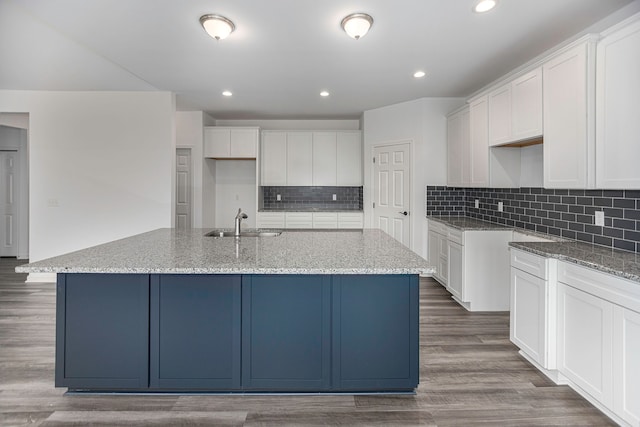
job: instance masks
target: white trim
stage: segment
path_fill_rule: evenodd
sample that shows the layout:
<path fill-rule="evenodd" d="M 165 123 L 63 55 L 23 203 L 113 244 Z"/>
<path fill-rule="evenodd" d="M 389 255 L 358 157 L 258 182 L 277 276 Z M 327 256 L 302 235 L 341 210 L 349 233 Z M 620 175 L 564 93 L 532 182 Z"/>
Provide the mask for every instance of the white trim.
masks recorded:
<path fill-rule="evenodd" d="M 24 283 L 56 283 L 56 273 L 29 273 Z"/>

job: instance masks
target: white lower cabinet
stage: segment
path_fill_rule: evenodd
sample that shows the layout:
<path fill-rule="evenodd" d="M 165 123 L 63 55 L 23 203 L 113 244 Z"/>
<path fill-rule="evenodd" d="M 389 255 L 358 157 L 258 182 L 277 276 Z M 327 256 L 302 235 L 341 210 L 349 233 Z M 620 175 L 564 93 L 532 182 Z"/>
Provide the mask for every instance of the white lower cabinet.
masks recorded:
<path fill-rule="evenodd" d="M 613 366 L 614 411 L 624 420 L 634 426 L 640 426 L 640 314 L 631 310 L 616 306 L 614 307 Z"/>
<path fill-rule="evenodd" d="M 285 217 L 284 212 L 258 212 L 257 217 L 257 228 L 275 228 L 280 229 L 285 227 Z"/>
<path fill-rule="evenodd" d="M 556 331 L 556 286 L 555 273 L 549 274 L 548 263 L 555 263 L 555 260 L 548 260 L 542 257 L 518 250 L 511 249 L 511 292 L 510 315 L 510 340 L 519 347 L 526 357 L 544 369 L 551 370 L 556 368 Z"/>
<path fill-rule="evenodd" d="M 560 283 L 558 287 L 558 369 L 560 373 L 570 380 L 576 385 L 609 409 L 613 409 L 613 373 L 612 369 L 613 331 L 613 305 L 607 301 L 567 285 Z"/>
<path fill-rule="evenodd" d="M 340 229 L 362 229 L 364 226 L 364 214 L 361 212 L 337 212 L 337 227 Z"/>
<path fill-rule="evenodd" d="M 428 256 L 430 264 L 436 267 L 436 272 L 432 275 L 438 282 L 444 286 L 447 286 L 448 264 L 448 250 L 447 231 L 448 227 L 436 221 L 430 220 L 428 224 Z"/>
<path fill-rule="evenodd" d="M 313 228 L 313 214 L 310 212 L 285 212 L 285 227 L 291 229 L 308 229 Z"/>
<path fill-rule="evenodd" d="M 447 288 L 455 298 L 461 301 L 467 301 L 463 286 L 465 282 L 464 271 L 465 273 L 465 267 L 464 263 L 465 259 L 463 246 L 450 240 L 447 247 L 448 253 L 448 263 Z"/>
<path fill-rule="evenodd" d="M 335 212 L 314 212 L 312 215 L 312 227 L 316 229 L 333 229 L 337 228 L 338 222 L 338 214 Z"/>
<path fill-rule="evenodd" d="M 640 427 L 640 284 L 626 279 L 568 262 L 549 259 L 512 248 L 511 252 L 511 339 L 528 359 L 557 383 L 570 386 L 619 424 Z"/>

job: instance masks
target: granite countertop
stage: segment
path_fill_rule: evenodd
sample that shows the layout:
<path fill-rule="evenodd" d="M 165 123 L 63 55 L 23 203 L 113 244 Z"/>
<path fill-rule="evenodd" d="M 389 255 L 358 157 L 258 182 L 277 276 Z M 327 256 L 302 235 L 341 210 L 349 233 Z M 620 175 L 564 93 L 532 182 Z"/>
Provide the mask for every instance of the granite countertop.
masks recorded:
<path fill-rule="evenodd" d="M 425 260 L 382 231 L 376 229 L 333 231 L 284 231 L 278 237 L 243 237 L 239 239 L 231 237 L 204 237 L 205 233 L 212 229 L 177 230 L 173 228 L 156 230 L 67 254 L 17 267 L 15 271 L 26 273 L 133 273 L 148 274 L 153 273 L 208 274 L 430 274 L 436 271 Z"/>
<path fill-rule="evenodd" d="M 436 221 L 458 230 L 467 231 L 513 230 L 519 233 L 549 240 L 556 242 L 567 242 L 571 240 L 557 236 L 533 231 L 525 229 L 493 223 L 468 217 L 446 216 L 427 216 L 427 219 Z"/>
<path fill-rule="evenodd" d="M 354 213 L 362 213 L 364 210 L 350 209 L 338 209 L 316 208 L 311 207 L 307 208 L 302 207 L 300 208 L 294 208 L 272 209 L 259 209 L 258 212 L 324 212 L 331 213 L 336 212 L 343 213 L 341 212 Z"/>
<path fill-rule="evenodd" d="M 552 258 L 573 263 L 600 271 L 640 283 L 640 254 L 614 249 L 577 241 L 568 241 L 566 242 L 511 242 L 509 246 L 548 258 Z"/>
<path fill-rule="evenodd" d="M 433 220 L 454 228 L 465 231 L 482 230 L 506 230 L 513 229 L 513 227 L 503 225 L 475 219 L 467 217 L 447 216 L 427 216 L 428 220 Z"/>

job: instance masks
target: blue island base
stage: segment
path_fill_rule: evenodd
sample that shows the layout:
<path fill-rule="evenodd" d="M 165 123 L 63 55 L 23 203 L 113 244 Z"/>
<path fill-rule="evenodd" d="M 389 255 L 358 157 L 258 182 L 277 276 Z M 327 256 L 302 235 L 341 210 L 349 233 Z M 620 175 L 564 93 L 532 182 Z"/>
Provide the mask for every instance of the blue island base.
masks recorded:
<path fill-rule="evenodd" d="M 57 293 L 56 357 L 56 387 L 68 387 L 70 392 L 129 393 L 245 393 L 385 393 L 414 392 L 419 380 L 418 339 L 418 275 L 268 275 L 76 274 L 58 274 Z"/>

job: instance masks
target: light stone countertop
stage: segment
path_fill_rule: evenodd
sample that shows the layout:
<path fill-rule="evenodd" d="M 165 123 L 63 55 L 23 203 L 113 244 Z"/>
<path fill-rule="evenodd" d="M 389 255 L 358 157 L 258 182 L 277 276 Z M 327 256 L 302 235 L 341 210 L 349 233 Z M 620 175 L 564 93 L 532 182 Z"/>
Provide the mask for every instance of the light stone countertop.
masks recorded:
<path fill-rule="evenodd" d="M 640 283 L 640 254 L 614 249 L 577 241 L 569 241 L 565 242 L 511 242 L 510 246 L 515 248 L 542 256 L 570 262 Z"/>
<path fill-rule="evenodd" d="M 385 233 L 377 229 L 328 231 L 284 231 L 278 237 L 204 237 L 205 233 L 212 229 L 177 230 L 173 229 L 160 229 L 18 267 L 15 271 L 25 273 L 121 273 L 158 274 L 417 274 L 430 275 L 436 270 L 422 258 Z"/>

